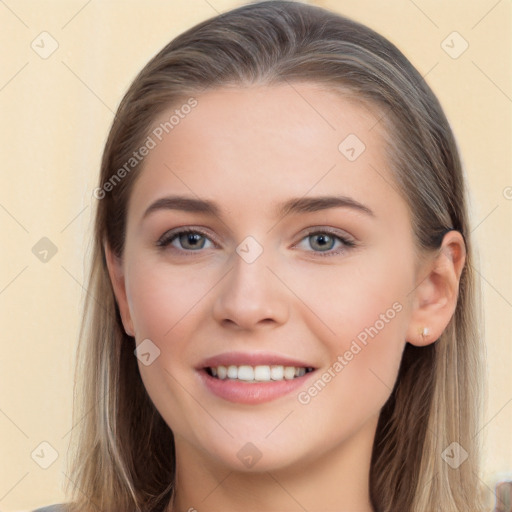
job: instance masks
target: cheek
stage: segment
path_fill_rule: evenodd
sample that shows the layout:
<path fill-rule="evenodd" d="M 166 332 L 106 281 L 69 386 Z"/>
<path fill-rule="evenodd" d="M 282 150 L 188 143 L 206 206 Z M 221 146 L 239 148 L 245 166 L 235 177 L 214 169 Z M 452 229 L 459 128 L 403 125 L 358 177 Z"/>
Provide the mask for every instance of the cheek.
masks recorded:
<path fill-rule="evenodd" d="M 396 253 L 381 251 L 379 257 L 364 256 L 337 268 L 328 266 L 325 271 L 306 281 L 301 281 L 303 286 L 300 293 L 305 294 L 309 289 L 307 303 L 320 317 L 311 321 L 310 327 L 328 348 L 327 370 L 319 375 L 322 381 L 311 389 L 306 389 L 303 402 L 314 403 L 313 407 L 318 407 L 318 413 L 329 409 L 329 403 L 345 404 L 350 409 L 330 410 L 333 415 L 344 416 L 348 410 L 353 412 L 352 418 L 368 416 L 376 413 L 389 397 L 396 380 L 404 346 L 409 317 L 407 301 L 410 261 Z"/>
<path fill-rule="evenodd" d="M 341 310 L 337 307 L 327 319 L 337 335 L 324 340 L 329 350 L 329 359 L 326 365 L 318 371 L 318 375 L 299 391 L 297 398 L 304 422 L 309 418 L 323 418 L 320 422 L 313 420 L 318 431 L 319 438 L 335 438 L 339 436 L 347 438 L 372 418 L 376 417 L 392 392 L 398 373 L 405 340 L 406 324 L 406 308 L 396 299 L 396 295 L 390 289 L 378 296 L 375 286 L 368 286 L 369 295 L 362 297 L 350 297 L 346 300 L 338 300 Z"/>
<path fill-rule="evenodd" d="M 159 349 L 159 355 L 148 365 L 138 362 L 139 369 L 143 383 L 154 405 L 174 432 L 191 432 L 193 425 L 200 425 L 204 419 L 204 413 L 187 391 L 193 389 L 196 383 L 192 378 L 191 366 L 195 365 L 198 357 L 190 343 L 200 321 L 199 316 L 213 284 L 203 279 L 193 279 L 197 272 L 190 271 L 184 272 L 181 268 L 140 262 L 131 267 L 129 284 L 127 291 L 131 298 L 131 309 L 138 345 L 148 338 Z M 187 411 L 187 415 L 177 414 L 176 411 Z"/>
<path fill-rule="evenodd" d="M 179 346 L 187 330 L 193 326 L 201 308 L 201 302 L 207 298 L 208 292 L 213 286 L 208 280 L 209 273 L 190 270 L 184 270 L 180 267 L 141 261 L 130 269 L 130 279 L 127 288 L 127 292 L 130 297 L 131 311 L 138 338 L 154 338 L 164 350 Z"/>
<path fill-rule="evenodd" d="M 212 285 L 206 278 L 196 279 L 198 272 L 190 271 L 157 263 L 140 261 L 130 269 L 130 278 L 126 293 L 130 296 L 131 310 L 138 345 L 148 338 L 161 352 L 153 365 L 146 367 L 142 366 L 141 371 L 146 371 L 146 378 L 154 379 L 155 385 L 159 378 L 163 385 L 166 380 L 171 387 L 176 384 L 172 378 L 183 379 L 187 369 L 190 370 L 190 365 L 197 363 L 197 356 L 193 351 L 190 341 L 200 321 L 199 317 Z"/>
<path fill-rule="evenodd" d="M 399 343 L 403 342 L 408 319 L 405 306 L 409 301 L 407 295 L 410 290 L 411 261 L 396 251 L 379 249 L 349 258 L 338 265 L 327 265 L 319 266 L 312 271 L 304 271 L 298 268 L 291 269 L 286 277 L 287 282 L 293 282 L 295 293 L 315 315 L 308 315 L 311 326 L 317 325 L 315 330 L 318 338 L 323 339 L 331 346 L 342 351 L 348 348 L 351 340 L 358 338 L 362 343 L 377 336 L 382 340 L 391 343 L 395 340 Z"/>

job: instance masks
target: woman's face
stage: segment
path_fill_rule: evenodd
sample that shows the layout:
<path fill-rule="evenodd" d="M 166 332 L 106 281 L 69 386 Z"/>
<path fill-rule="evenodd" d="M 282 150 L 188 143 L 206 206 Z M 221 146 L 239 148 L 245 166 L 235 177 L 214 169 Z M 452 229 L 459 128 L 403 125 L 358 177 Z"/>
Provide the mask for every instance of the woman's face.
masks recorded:
<path fill-rule="evenodd" d="M 357 443 L 369 455 L 379 413 L 395 382 L 411 318 L 411 294 L 418 276 L 410 217 L 405 201 L 398 195 L 386 157 L 378 114 L 316 85 L 304 84 L 221 88 L 196 96 L 197 106 L 181 109 L 178 104 L 156 120 L 143 170 L 130 196 L 124 257 L 121 266 L 125 288 L 119 297 L 125 326 L 135 334 L 141 376 L 151 399 L 175 435 L 178 453 L 237 470 L 272 470 L 338 453 Z M 181 114 L 165 126 L 177 108 Z"/>

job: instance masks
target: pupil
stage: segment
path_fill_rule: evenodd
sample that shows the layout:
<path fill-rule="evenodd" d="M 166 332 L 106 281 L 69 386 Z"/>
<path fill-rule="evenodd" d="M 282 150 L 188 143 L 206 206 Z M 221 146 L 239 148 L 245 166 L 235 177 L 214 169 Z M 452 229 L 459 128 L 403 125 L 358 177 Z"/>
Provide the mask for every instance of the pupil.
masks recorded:
<path fill-rule="evenodd" d="M 193 247 L 197 247 L 199 240 L 203 236 L 198 233 L 189 233 L 185 235 L 184 236 L 186 243 Z"/>
<path fill-rule="evenodd" d="M 328 246 L 330 241 L 334 240 L 328 235 L 322 234 L 319 235 L 315 235 L 312 237 L 317 239 L 317 246 L 318 244 L 320 248 L 325 248 L 327 244 Z"/>

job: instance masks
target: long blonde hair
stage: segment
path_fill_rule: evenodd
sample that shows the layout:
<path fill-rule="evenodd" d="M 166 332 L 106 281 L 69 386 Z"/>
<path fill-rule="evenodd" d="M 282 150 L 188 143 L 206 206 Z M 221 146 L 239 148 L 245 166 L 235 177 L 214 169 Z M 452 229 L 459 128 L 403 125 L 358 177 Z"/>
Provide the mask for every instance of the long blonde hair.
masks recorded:
<path fill-rule="evenodd" d="M 456 311 L 442 336 L 433 344 L 420 348 L 407 343 L 396 384 L 381 412 L 373 448 L 370 477 L 370 496 L 377 512 L 483 511 L 479 488 L 477 426 L 480 418 L 481 350 L 477 293 L 464 178 L 454 136 L 438 101 L 420 74 L 392 43 L 365 26 L 324 9 L 296 2 L 269 1 L 249 4 L 204 21 L 175 38 L 148 63 L 133 82 L 118 109 L 103 153 L 89 281 L 76 363 L 74 425 L 70 449 L 67 487 L 71 511 L 163 511 L 170 501 L 174 490 L 175 462 L 173 434 L 152 403 L 144 387 L 134 354 L 135 340 L 124 331 L 106 266 L 103 244 L 106 240 L 117 255 L 123 254 L 128 198 L 143 164 L 136 165 L 110 188 L 105 185 L 143 144 L 156 117 L 166 109 L 208 88 L 256 84 L 270 85 L 303 81 L 318 83 L 355 97 L 382 114 L 380 122 L 386 127 L 390 165 L 395 174 L 396 186 L 410 207 L 418 254 L 438 250 L 446 229 L 458 229 L 466 242 L 467 260 L 462 273 Z M 456 469 L 442 458 L 444 450 L 456 441 L 470 456 Z"/>

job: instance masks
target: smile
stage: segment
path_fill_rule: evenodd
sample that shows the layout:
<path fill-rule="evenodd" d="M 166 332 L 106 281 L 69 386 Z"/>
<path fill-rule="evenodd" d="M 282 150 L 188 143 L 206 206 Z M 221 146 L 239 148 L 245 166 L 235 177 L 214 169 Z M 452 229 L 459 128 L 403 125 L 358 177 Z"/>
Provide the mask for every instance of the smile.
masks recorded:
<path fill-rule="evenodd" d="M 207 373 L 211 376 L 218 379 L 223 380 L 227 379 L 241 381 L 248 383 L 267 382 L 275 381 L 292 380 L 303 376 L 307 373 L 313 372 L 313 368 L 309 367 L 288 366 L 278 365 L 259 365 L 255 366 L 247 365 L 242 365 L 238 366 L 234 365 L 227 366 L 219 365 L 220 366 L 206 368 Z"/>

